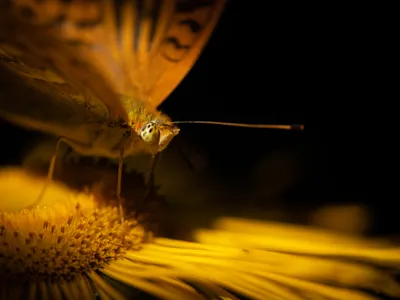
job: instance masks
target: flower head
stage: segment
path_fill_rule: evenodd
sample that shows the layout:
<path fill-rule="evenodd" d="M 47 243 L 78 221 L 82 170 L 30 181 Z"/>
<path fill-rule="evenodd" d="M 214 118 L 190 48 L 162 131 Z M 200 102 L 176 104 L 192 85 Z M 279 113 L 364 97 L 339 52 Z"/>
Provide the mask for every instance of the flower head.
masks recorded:
<path fill-rule="evenodd" d="M 46 299 L 85 299 L 97 297 L 104 299 L 126 299 L 132 297 L 130 287 L 147 292 L 161 299 L 238 299 L 236 295 L 243 295 L 252 299 L 348 299 L 362 300 L 377 299 L 377 295 L 400 296 L 400 286 L 390 270 L 395 270 L 400 264 L 400 250 L 390 244 L 337 234 L 331 232 L 259 221 L 223 219 L 217 222 L 214 229 L 198 230 L 195 236 L 196 242 L 181 241 L 164 238 L 152 238 L 151 232 L 140 221 L 140 214 L 130 214 L 122 225 L 115 206 L 104 203 L 92 193 L 78 193 L 58 183 L 48 183 L 46 192 L 37 207 L 27 209 L 41 192 L 45 181 L 18 169 L 0 170 L 0 189 L 2 197 L 0 204 L 0 289 L 5 299 L 41 298 Z"/>

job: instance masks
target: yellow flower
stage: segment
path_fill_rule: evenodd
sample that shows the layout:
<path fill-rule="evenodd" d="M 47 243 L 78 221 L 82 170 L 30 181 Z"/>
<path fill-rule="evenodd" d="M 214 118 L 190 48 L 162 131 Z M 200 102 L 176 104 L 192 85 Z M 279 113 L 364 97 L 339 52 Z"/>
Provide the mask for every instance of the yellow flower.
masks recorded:
<path fill-rule="evenodd" d="M 151 233 L 132 215 L 128 216 L 126 222 L 122 225 L 116 208 L 100 203 L 94 195 L 89 193 L 77 193 L 63 185 L 52 182 L 37 207 L 27 209 L 41 192 L 44 180 L 17 169 L 0 170 L 0 270 L 0 294 L 2 299 L 88 299 L 98 297 L 102 299 L 127 299 L 133 297 L 119 282 L 162 299 L 239 299 L 243 295 L 252 299 L 336 299 L 351 300 L 380 298 L 366 292 L 370 291 L 395 297 L 400 297 L 400 287 L 388 270 L 400 266 L 400 250 L 384 242 L 344 236 L 330 232 L 273 223 L 246 220 L 222 219 L 215 223 L 215 229 L 199 229 L 196 233 L 194 242 L 152 237 Z"/>

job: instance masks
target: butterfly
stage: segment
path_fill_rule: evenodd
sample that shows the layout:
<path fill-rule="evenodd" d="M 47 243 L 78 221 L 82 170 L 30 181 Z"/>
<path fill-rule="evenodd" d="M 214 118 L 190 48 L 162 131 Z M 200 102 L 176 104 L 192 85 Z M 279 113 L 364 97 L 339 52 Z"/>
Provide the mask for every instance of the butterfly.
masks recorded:
<path fill-rule="evenodd" d="M 182 1 L 178 0 L 114 1 L 110 0 L 88 1 L 39 1 L 14 0 L 0 2 L 0 61 L 1 65 L 20 75 L 29 86 L 49 97 L 36 97 L 34 101 L 27 99 L 8 99 L 1 102 L 0 113 L 3 118 L 23 126 L 54 134 L 64 141 L 77 152 L 84 155 L 109 157 L 122 159 L 127 156 L 142 153 L 155 155 L 164 149 L 179 132 L 179 128 L 165 115 L 157 111 L 157 107 L 177 86 L 198 58 L 219 19 L 225 5 L 225 0 Z"/>
<path fill-rule="evenodd" d="M 93 0 L 89 1 L 33 0 L 0 0 L 0 64 L 20 76 L 32 89 L 32 97 L 18 97 L 0 101 L 0 116 L 19 125 L 50 133 L 59 137 L 56 152 L 62 140 L 82 155 L 119 158 L 117 189 L 117 198 L 120 198 L 122 164 L 124 157 L 141 153 L 152 154 L 155 158 L 179 132 L 178 122 L 172 122 L 170 118 L 156 109 L 183 79 L 198 58 L 218 22 L 226 4 L 226 0 L 151 0 L 141 1 Z M 49 170 L 50 180 L 53 172 L 56 155 L 53 155 Z M 225 123 L 225 125 L 243 126 L 239 124 Z"/>

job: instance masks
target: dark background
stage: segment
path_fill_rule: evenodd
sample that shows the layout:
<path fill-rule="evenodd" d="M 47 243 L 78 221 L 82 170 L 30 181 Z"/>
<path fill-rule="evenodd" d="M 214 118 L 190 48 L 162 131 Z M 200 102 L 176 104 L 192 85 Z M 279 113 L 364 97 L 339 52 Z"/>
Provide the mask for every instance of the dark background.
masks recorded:
<path fill-rule="evenodd" d="M 193 164 L 191 172 L 204 174 L 213 178 L 208 184 L 223 185 L 236 191 L 243 189 L 242 197 L 219 200 L 227 207 L 239 201 L 246 204 L 245 195 L 257 195 L 250 205 L 267 210 L 274 206 L 291 211 L 293 215 L 305 208 L 310 209 L 329 203 L 345 204 L 360 203 L 366 205 L 373 218 L 371 232 L 389 234 L 398 232 L 397 212 L 396 169 L 397 155 L 394 147 L 396 136 L 389 123 L 396 119 L 390 118 L 391 110 L 387 108 L 382 109 L 381 68 L 385 58 L 380 47 L 375 17 L 364 13 L 363 7 L 309 7 L 284 4 L 267 4 L 257 7 L 249 1 L 231 1 L 201 57 L 188 75 L 160 108 L 174 120 L 205 120 L 273 124 L 305 123 L 305 132 L 294 132 L 187 124 L 183 125 L 172 149 L 180 149 L 184 158 Z M 27 148 L 40 134 L 19 128 L 1 121 L 2 164 L 18 164 Z M 265 183 L 270 189 L 279 184 L 279 189 L 272 194 L 265 191 L 250 193 L 255 179 L 250 174 L 261 165 L 265 171 Z M 206 168 L 196 167 L 196 156 L 206 162 Z"/>

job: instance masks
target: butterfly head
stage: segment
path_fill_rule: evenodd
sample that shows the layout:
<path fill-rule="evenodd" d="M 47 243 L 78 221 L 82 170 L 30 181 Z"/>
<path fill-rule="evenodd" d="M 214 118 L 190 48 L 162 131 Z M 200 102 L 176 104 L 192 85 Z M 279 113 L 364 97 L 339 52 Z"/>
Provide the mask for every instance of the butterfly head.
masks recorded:
<path fill-rule="evenodd" d="M 144 143 L 154 150 L 154 152 L 158 152 L 162 151 L 179 132 L 181 130 L 177 126 L 168 120 L 158 119 L 157 120 L 153 120 L 146 123 L 141 127 L 139 131 L 139 135 Z"/>

